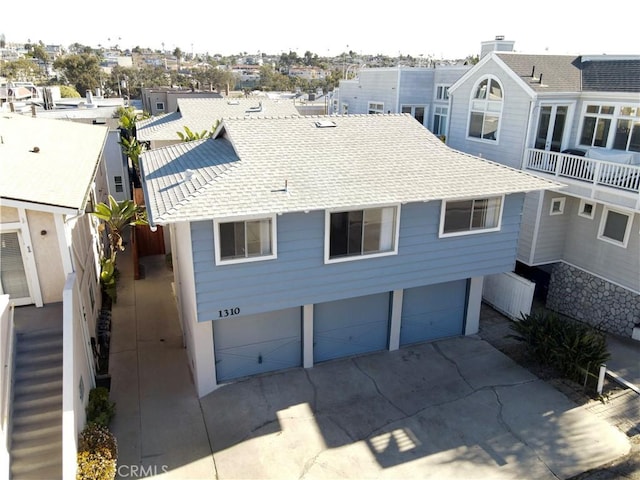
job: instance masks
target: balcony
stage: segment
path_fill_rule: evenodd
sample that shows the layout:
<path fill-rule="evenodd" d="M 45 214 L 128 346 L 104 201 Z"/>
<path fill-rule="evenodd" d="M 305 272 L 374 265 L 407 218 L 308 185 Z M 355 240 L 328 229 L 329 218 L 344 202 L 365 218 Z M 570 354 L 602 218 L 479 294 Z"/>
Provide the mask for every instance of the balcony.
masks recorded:
<path fill-rule="evenodd" d="M 525 150 L 524 169 L 534 171 L 544 176 L 551 176 L 568 186 L 563 190 L 570 194 L 640 211 L 640 165 L 607 161 L 588 157 L 536 149 Z M 633 154 L 629 154 L 628 158 L 633 158 Z M 612 154 L 611 160 L 617 157 Z"/>

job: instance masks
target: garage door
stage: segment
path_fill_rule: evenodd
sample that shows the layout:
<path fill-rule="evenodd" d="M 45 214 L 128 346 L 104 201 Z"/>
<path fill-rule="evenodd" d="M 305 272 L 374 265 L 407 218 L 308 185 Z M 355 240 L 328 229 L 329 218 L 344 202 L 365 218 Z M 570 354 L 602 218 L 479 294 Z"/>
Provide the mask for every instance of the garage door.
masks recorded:
<path fill-rule="evenodd" d="M 318 362 L 363 353 L 386 349 L 388 338 L 390 293 L 379 294 L 317 304 L 314 307 L 314 362 Z"/>
<path fill-rule="evenodd" d="M 400 337 L 400 344 L 403 345 L 459 335 L 463 334 L 467 291 L 467 280 L 462 280 L 435 285 L 413 288 L 404 290 Z"/>
<path fill-rule="evenodd" d="M 301 308 L 293 308 L 257 315 L 230 318 L 213 321 L 213 327 L 217 381 L 220 382 L 256 374 L 293 367 L 301 366 L 302 359 L 301 346 Z"/>

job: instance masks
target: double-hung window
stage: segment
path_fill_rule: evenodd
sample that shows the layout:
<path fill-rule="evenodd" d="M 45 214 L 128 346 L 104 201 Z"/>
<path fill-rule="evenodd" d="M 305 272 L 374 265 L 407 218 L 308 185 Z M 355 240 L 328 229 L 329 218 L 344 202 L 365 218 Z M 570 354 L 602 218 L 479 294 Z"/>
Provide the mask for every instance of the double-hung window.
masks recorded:
<path fill-rule="evenodd" d="M 216 244 L 216 264 L 236 263 L 272 259 L 277 257 L 276 230 L 275 216 L 268 217 L 232 220 L 223 219 L 214 221 Z"/>
<path fill-rule="evenodd" d="M 448 93 L 449 89 L 449 85 L 437 85 L 436 88 L 436 100 L 445 101 L 449 99 L 449 95 Z"/>
<path fill-rule="evenodd" d="M 384 104 L 379 102 L 369 102 L 368 107 L 368 114 L 384 114 Z"/>
<path fill-rule="evenodd" d="M 494 231 L 500 230 L 503 197 L 489 197 L 473 199 L 443 201 L 440 226 L 440 236 L 442 237 Z"/>
<path fill-rule="evenodd" d="M 327 212 L 326 219 L 326 231 L 325 262 L 330 262 L 347 260 L 367 256 L 377 256 L 393 254 L 397 253 L 398 221 L 399 207 L 395 206 Z"/>
<path fill-rule="evenodd" d="M 490 141 L 497 141 L 498 133 L 503 101 L 503 94 L 502 87 L 495 78 L 485 78 L 476 85 L 472 95 L 468 131 L 468 136 Z"/>

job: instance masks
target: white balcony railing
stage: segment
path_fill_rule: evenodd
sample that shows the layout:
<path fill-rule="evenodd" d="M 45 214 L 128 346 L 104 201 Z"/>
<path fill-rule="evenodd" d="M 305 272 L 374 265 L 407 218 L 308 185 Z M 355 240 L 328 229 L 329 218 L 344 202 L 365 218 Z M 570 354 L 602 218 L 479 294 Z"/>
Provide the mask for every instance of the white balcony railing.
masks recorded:
<path fill-rule="evenodd" d="M 640 166 L 611 162 L 585 157 L 537 149 L 526 149 L 524 168 L 561 177 L 587 182 L 592 184 L 615 188 L 629 192 L 640 194 Z"/>

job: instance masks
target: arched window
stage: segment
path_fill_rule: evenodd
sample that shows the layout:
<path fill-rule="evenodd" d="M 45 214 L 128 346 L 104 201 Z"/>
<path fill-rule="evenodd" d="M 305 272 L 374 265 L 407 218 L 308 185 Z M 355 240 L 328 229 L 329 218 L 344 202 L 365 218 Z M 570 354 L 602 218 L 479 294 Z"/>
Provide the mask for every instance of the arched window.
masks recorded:
<path fill-rule="evenodd" d="M 503 96 L 502 88 L 496 78 L 487 77 L 483 79 L 477 84 L 472 93 L 468 132 L 468 136 L 497 142 L 499 124 L 502 110 Z"/>

